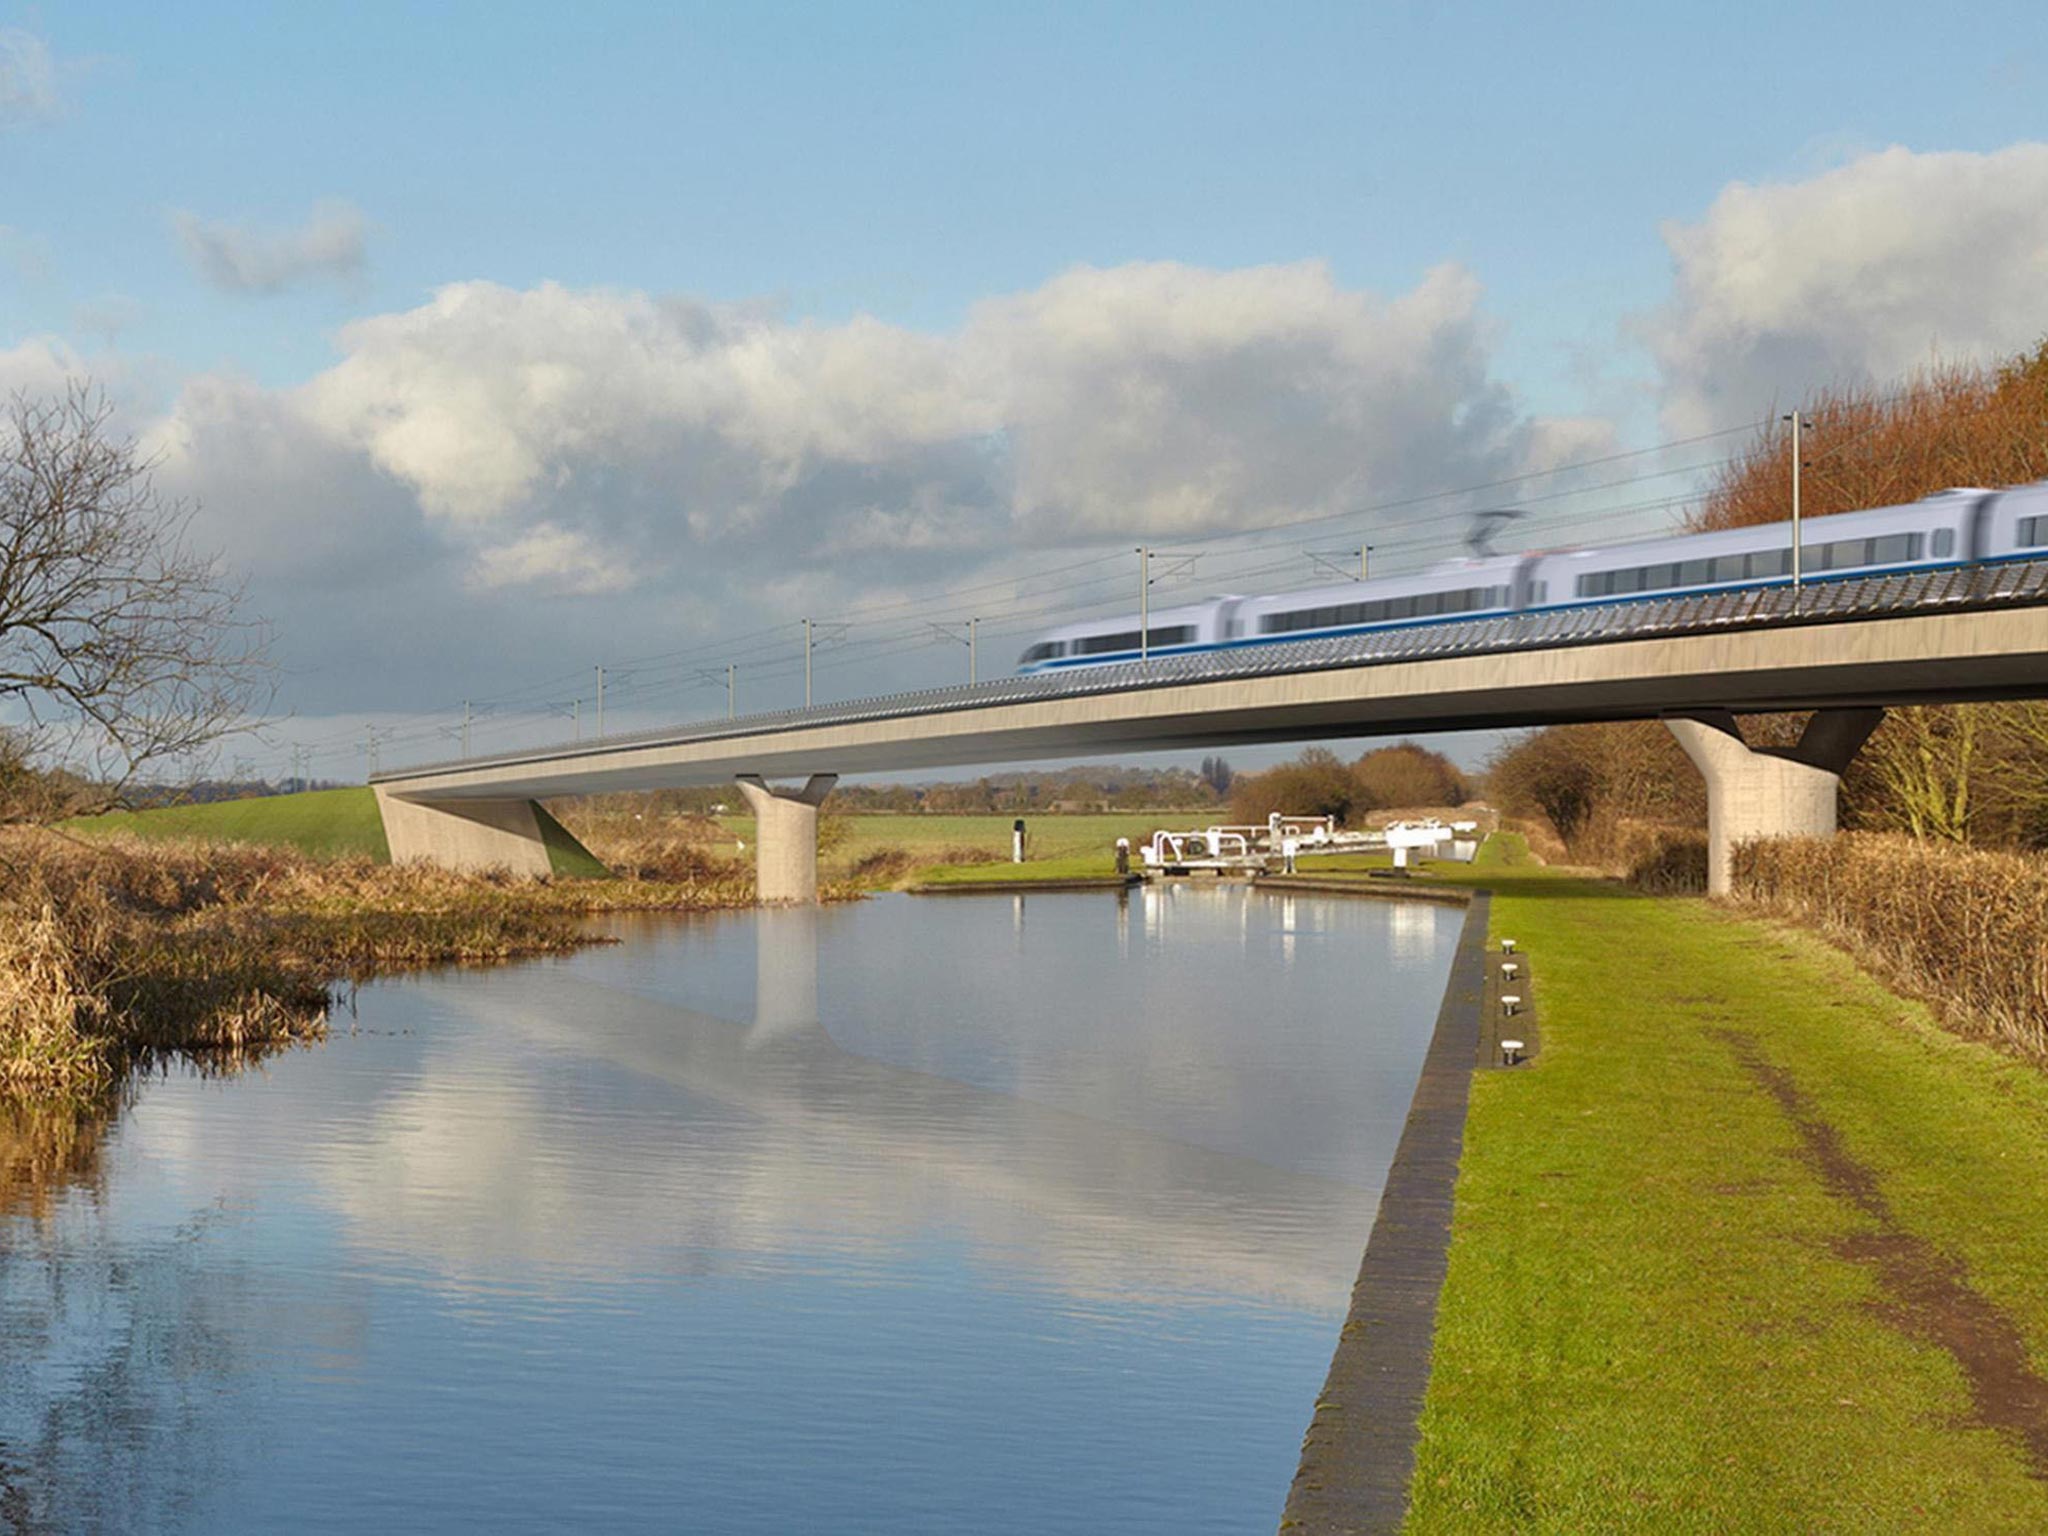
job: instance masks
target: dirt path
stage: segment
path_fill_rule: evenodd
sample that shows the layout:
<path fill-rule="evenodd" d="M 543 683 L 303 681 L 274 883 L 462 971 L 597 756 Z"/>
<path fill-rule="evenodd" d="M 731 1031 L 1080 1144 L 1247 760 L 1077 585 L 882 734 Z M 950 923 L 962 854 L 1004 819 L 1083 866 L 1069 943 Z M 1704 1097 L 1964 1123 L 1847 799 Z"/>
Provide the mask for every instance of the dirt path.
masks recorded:
<path fill-rule="evenodd" d="M 1907 1336 L 1944 1349 L 1962 1369 L 1971 1395 L 1974 1423 L 2016 1437 L 2033 1476 L 2048 1481 L 2048 1383 L 2032 1367 L 2022 1335 L 2009 1317 L 1971 1286 L 1961 1263 L 1899 1225 L 1871 1170 L 1850 1156 L 1834 1127 L 1822 1118 L 1788 1073 L 1766 1060 L 1754 1035 L 1726 1029 L 1718 1032 L 1745 1069 L 1774 1097 L 1801 1137 L 1804 1155 L 1831 1193 L 1850 1202 L 1870 1219 L 1874 1229 L 1852 1235 L 1836 1244 L 1838 1254 L 1873 1271 L 1887 1298 L 1874 1308 L 1880 1317 Z"/>

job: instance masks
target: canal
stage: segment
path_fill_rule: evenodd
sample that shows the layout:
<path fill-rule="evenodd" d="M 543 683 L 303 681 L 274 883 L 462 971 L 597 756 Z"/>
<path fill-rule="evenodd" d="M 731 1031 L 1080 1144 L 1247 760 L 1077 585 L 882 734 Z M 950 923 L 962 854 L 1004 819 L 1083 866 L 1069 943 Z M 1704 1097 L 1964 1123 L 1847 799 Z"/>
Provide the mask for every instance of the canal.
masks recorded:
<path fill-rule="evenodd" d="M 0 1529 L 86 1531 L 1270 1532 L 1276 1524 L 1443 990 L 1463 913 L 1450 907 L 1224 889 L 881 899 L 824 910 L 606 921 L 625 941 L 564 960 L 399 978 L 362 989 L 328 1041 L 229 1077 L 176 1068 L 139 1084 L 115 1113 L 16 1115 L 0 1127 Z"/>

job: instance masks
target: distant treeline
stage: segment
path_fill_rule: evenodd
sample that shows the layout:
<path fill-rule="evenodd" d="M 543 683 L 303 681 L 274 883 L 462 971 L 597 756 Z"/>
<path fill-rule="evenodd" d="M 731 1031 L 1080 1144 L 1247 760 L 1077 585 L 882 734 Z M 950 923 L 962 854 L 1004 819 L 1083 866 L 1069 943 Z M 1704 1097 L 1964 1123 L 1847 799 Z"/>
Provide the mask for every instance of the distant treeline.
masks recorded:
<path fill-rule="evenodd" d="M 1235 776 L 1225 759 L 1208 758 L 1199 769 L 1097 766 L 990 774 L 963 782 L 841 784 L 834 792 L 829 806 L 835 814 L 994 814 L 1017 815 L 1210 808 L 1223 804 Z M 740 807 L 737 792 L 730 786 L 653 791 L 641 795 L 596 797 L 596 809 L 632 806 L 640 811 L 675 816 L 699 816 Z"/>
<path fill-rule="evenodd" d="M 1375 749 L 1348 763 L 1326 748 L 1308 748 L 1297 759 L 1261 773 L 1236 776 L 1229 795 L 1231 820 L 1243 824 L 1263 824 L 1271 813 L 1333 816 L 1341 823 L 1355 823 L 1369 813 L 1388 810 L 1452 808 L 1467 802 L 1472 792 L 1464 774 L 1444 755 L 1407 741 Z"/>

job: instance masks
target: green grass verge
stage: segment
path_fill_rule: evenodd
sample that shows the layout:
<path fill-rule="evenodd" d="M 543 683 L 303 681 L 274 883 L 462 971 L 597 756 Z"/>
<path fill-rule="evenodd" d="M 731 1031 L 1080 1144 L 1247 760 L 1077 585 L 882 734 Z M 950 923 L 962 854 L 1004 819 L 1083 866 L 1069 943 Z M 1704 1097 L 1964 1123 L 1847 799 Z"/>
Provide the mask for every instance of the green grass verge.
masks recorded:
<path fill-rule="evenodd" d="M 364 786 L 223 802 L 175 806 L 136 812 L 118 812 L 64 823 L 64 830 L 87 836 L 125 833 L 149 839 L 194 839 L 292 847 L 314 856 L 365 855 L 388 862 L 388 845 L 372 791 Z"/>
<path fill-rule="evenodd" d="M 1461 878 L 1494 888 L 1493 932 L 1515 937 L 1533 959 L 1544 1051 L 1530 1070 L 1476 1076 L 1407 1530 L 1414 1532 L 2048 1531 L 2048 1483 L 2030 1476 L 2017 1439 L 1980 1426 L 1963 1373 L 1949 1353 L 1911 1330 L 1868 1261 L 1874 1220 L 1824 1183 L 1790 1118 L 1720 1032 L 1735 1032 L 1795 1084 L 1850 1157 L 1870 1170 L 1897 1226 L 1952 1260 L 1967 1283 L 2012 1321 L 2037 1373 L 2048 1369 L 2048 1074 L 1938 1030 L 1923 1008 L 1894 998 L 1823 942 L 1692 899 L 1652 898 L 1526 866 L 1502 838 Z"/>

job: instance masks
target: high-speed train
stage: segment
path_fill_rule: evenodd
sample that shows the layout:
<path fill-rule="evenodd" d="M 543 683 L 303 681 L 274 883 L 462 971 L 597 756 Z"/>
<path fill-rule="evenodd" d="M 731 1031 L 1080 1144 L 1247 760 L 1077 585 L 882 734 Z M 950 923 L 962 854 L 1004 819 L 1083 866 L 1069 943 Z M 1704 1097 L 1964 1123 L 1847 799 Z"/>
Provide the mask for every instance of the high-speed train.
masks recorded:
<path fill-rule="evenodd" d="M 1146 655 L 1159 656 L 1306 640 L 1374 630 L 1664 596 L 1790 584 L 1792 525 L 1787 522 L 1631 543 L 1457 560 L 1421 573 L 1258 597 L 1228 596 L 1150 612 L 1143 639 Z M 1955 489 L 1909 504 L 1803 520 L 1801 539 L 1801 579 L 1814 581 L 2048 556 L 2048 481 L 2007 490 Z M 1141 646 L 1139 618 L 1132 615 L 1073 624 L 1047 631 L 1020 658 L 1020 672 L 1137 662 Z"/>

